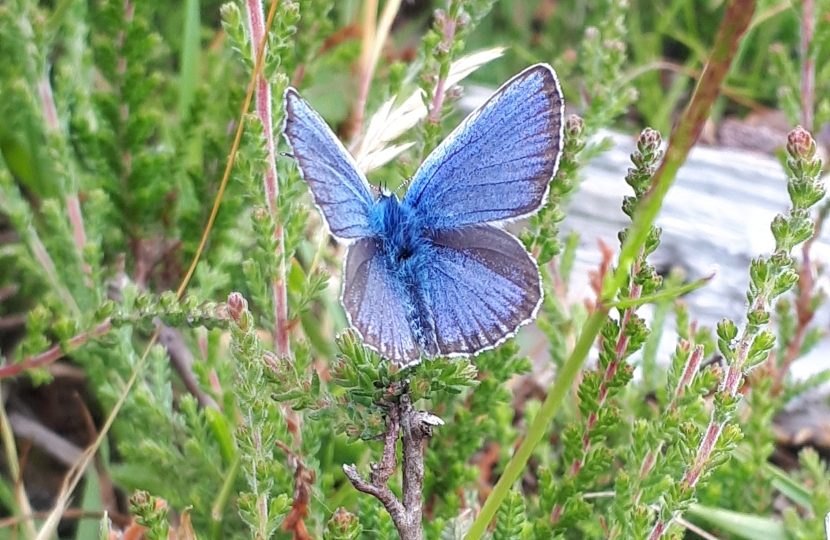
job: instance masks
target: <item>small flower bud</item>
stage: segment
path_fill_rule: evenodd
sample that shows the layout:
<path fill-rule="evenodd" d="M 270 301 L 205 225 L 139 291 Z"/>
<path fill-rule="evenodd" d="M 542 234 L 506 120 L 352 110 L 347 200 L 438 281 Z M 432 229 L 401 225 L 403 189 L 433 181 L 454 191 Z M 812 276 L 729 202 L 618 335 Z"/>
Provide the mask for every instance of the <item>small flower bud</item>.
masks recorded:
<path fill-rule="evenodd" d="M 584 120 L 577 115 L 573 114 L 567 118 L 565 128 L 569 135 L 573 137 L 577 137 L 582 135 L 585 127 Z"/>
<path fill-rule="evenodd" d="M 242 293 L 234 292 L 229 294 L 227 303 L 229 315 L 236 323 L 240 322 L 243 313 L 247 308 L 247 302 L 241 294 Z"/>
<path fill-rule="evenodd" d="M 809 161 L 813 160 L 816 154 L 816 144 L 809 132 L 800 126 L 798 126 L 788 134 L 787 152 L 795 159 L 801 159 Z"/>

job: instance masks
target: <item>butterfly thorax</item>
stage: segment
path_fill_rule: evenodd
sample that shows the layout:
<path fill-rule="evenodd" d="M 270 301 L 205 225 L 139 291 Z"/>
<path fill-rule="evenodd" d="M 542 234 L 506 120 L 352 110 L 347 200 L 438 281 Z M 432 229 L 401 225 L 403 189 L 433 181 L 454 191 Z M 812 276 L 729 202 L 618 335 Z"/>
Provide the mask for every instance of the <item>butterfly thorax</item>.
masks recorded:
<path fill-rule="evenodd" d="M 419 263 L 419 257 L 427 241 L 423 227 L 415 212 L 406 205 L 401 204 L 393 193 L 381 193 L 371 212 L 371 227 L 379 242 L 379 246 L 388 262 L 397 267 L 417 267 Z"/>

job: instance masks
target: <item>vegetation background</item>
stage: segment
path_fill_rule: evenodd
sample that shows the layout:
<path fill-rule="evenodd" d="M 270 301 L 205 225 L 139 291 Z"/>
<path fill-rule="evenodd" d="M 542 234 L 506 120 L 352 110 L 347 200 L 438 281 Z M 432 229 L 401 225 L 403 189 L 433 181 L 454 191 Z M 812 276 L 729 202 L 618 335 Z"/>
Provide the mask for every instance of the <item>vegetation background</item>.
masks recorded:
<path fill-rule="evenodd" d="M 684 538 L 821 539 L 830 502 L 827 448 L 789 448 L 793 459 L 781 459 L 772 420 L 788 403 L 827 382 L 829 371 L 802 382 L 790 379 L 788 367 L 826 335 L 827 322 L 812 320 L 826 296 L 814 284 L 824 270 L 809 257 L 812 239 L 828 212 L 814 134 L 830 121 L 830 3 L 826 0 L 673 0 L 667 3 L 614 0 L 285 1 L 281 2 L 9 0 L 0 3 L 0 345 L 3 406 L 0 416 L 5 475 L 0 483 L 1 538 L 405 538 Z M 400 372 L 363 348 L 348 331 L 337 298 L 342 250 L 329 239 L 280 137 L 283 90 L 293 84 L 373 169 L 370 180 L 398 186 L 460 119 L 455 106 L 464 88 L 452 85 L 461 65 L 472 82 L 495 87 L 535 61 L 556 67 L 569 105 L 565 151 L 548 206 L 526 223 L 521 238 L 543 266 L 546 294 L 535 337 L 527 335 L 471 360 L 435 360 Z M 714 330 L 697 326 L 678 297 L 706 282 L 684 283 L 681 275 L 660 276 L 647 260 L 661 240 L 653 218 L 692 144 L 728 117 L 773 119 L 780 110 L 790 130 L 773 143 L 787 172 L 791 210 L 770 224 L 776 250 L 752 260 L 745 320 L 723 320 Z M 565 301 L 578 237 L 559 238 L 558 229 L 585 164 L 608 146 L 597 134 L 608 126 L 640 134 L 626 181 L 633 191 L 620 205 L 633 221 L 593 276 L 596 296 L 576 306 Z M 679 340 L 672 358 L 655 358 L 665 316 L 650 324 L 636 314 L 645 302 L 675 319 Z M 405 422 L 421 409 L 420 426 L 431 425 L 416 439 Z M 750 144 L 772 122 L 744 123 Z M 425 469 L 423 487 L 413 483 L 419 465 Z"/>

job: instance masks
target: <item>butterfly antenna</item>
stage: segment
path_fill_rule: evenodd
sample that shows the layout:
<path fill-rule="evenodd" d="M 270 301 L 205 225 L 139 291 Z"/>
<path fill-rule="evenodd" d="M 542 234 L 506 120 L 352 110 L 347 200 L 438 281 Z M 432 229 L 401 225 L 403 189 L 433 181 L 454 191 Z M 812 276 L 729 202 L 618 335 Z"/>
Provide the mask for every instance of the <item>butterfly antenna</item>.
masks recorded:
<path fill-rule="evenodd" d="M 411 178 L 408 179 L 404 180 L 398 187 L 395 192 L 396 195 L 400 195 L 401 190 L 408 187 L 413 179 Z"/>

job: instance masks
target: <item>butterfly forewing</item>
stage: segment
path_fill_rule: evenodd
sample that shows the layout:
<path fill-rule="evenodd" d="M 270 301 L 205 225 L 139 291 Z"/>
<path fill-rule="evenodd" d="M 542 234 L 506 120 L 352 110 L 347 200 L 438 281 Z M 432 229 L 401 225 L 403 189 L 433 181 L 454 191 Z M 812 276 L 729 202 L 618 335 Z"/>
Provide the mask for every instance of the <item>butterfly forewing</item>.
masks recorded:
<path fill-rule="evenodd" d="M 507 83 L 445 139 L 427 158 L 417 172 L 403 201 L 430 218 L 430 224 L 437 229 L 511 220 L 533 213 L 544 203 L 549 184 L 557 169 L 562 148 L 564 104 L 558 79 L 550 66 L 540 64 L 527 69 Z"/>
<path fill-rule="evenodd" d="M 298 163 L 300 172 L 309 186 L 316 205 L 323 215 L 332 234 L 339 239 L 352 240 L 370 235 L 369 212 L 373 199 L 367 180 L 357 167 L 354 160 L 321 117 L 301 98 L 293 88 L 289 88 L 285 93 L 286 113 L 285 136 Z"/>
<path fill-rule="evenodd" d="M 497 222 L 515 219 L 535 212 L 545 201 L 549 184 L 557 169 L 562 148 L 563 100 L 557 77 L 550 66 L 539 64 L 516 76 L 459 126 L 423 163 L 400 205 L 394 195 L 375 200 L 364 175 L 327 125 L 292 88 L 286 92 L 286 136 L 303 176 L 334 237 L 355 242 L 349 246 L 344 267 L 342 302 L 351 323 L 366 344 L 400 367 L 418 363 L 422 355 L 472 355 L 501 343 L 534 317 L 542 301 L 541 279 L 535 262 L 516 238 L 495 226 Z"/>
<path fill-rule="evenodd" d="M 391 273 L 379 250 L 375 239 L 367 238 L 359 240 L 349 247 L 346 257 L 344 272 L 344 285 L 342 301 L 351 325 L 357 330 L 365 344 L 374 349 L 386 358 L 401 366 L 416 364 L 421 357 L 406 316 L 406 307 L 411 301 L 402 289 L 402 284 Z"/>
<path fill-rule="evenodd" d="M 505 231 L 486 225 L 437 232 L 434 241 L 434 255 L 425 270 L 428 304 L 434 320 L 436 341 L 441 355 L 473 354 L 492 347 L 512 336 L 518 328 L 533 319 L 542 299 L 541 283 L 537 265 L 517 239 Z"/>

